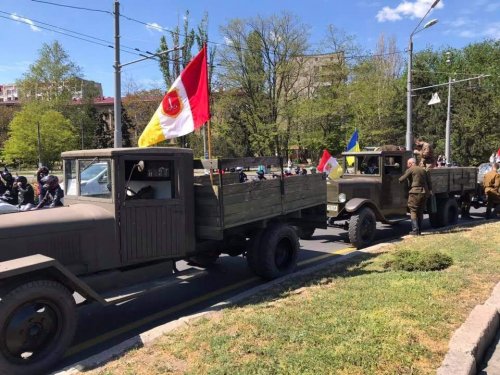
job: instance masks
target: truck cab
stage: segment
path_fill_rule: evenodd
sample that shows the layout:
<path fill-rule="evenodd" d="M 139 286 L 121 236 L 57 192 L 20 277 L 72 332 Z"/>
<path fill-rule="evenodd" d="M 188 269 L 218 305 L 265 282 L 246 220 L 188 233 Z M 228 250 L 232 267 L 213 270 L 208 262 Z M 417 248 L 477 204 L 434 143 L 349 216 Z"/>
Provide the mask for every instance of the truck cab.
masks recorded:
<path fill-rule="evenodd" d="M 370 207 L 378 220 L 389 223 L 401 219 L 407 212 L 406 197 L 406 185 L 399 183 L 399 179 L 406 169 L 407 160 L 411 157 L 411 153 L 406 151 L 364 151 L 362 152 L 343 153 L 345 171 L 341 178 L 327 181 L 327 196 L 328 202 L 327 209 L 330 222 L 348 219 L 352 213 L 364 206 Z"/>
<path fill-rule="evenodd" d="M 116 254 L 109 261 L 108 267 L 126 266 L 150 260 L 165 258 L 182 258 L 185 254 L 194 251 L 194 246 L 193 159 L 192 151 L 187 149 L 167 148 L 127 148 L 64 152 L 62 155 L 64 167 L 65 204 L 70 206 L 91 204 L 110 214 L 114 220 L 112 232 L 108 233 L 107 248 Z"/>

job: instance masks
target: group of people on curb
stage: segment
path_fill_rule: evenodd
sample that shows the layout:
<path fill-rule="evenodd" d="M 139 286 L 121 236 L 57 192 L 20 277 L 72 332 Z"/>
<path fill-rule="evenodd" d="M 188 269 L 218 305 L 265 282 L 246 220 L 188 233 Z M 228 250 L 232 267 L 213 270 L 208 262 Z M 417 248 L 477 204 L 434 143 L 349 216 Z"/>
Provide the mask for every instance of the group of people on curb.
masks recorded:
<path fill-rule="evenodd" d="M 400 183 L 407 181 L 409 186 L 408 202 L 408 206 L 410 213 L 412 229 L 410 234 L 415 235 L 420 235 L 422 230 L 423 216 L 427 203 L 427 199 L 433 195 L 431 179 L 427 171 L 436 166 L 434 158 L 434 154 L 432 146 L 420 138 L 415 141 L 416 148 L 413 153 L 419 157 L 419 165 L 415 157 L 408 159 L 406 172 L 398 179 Z M 492 163 L 492 169 L 484 176 L 483 185 L 487 200 L 486 219 L 492 218 L 495 215 L 500 214 L 498 207 L 500 204 L 500 174 L 498 173 L 499 167 L 499 163 Z M 468 216 L 468 209 L 465 209 L 465 215 L 461 216 Z"/>
<path fill-rule="evenodd" d="M 64 196 L 64 192 L 59 183 L 58 177 L 54 175 L 50 175 L 47 167 L 43 166 L 37 170 L 36 176 L 38 191 L 38 200 L 35 199 L 35 190 L 25 176 L 13 176 L 5 166 L 4 171 L 0 173 L 0 203 L 11 205 L 11 210 L 4 210 L 5 212 L 10 212 L 36 210 L 46 207 L 50 208 L 62 206 L 62 200 Z"/>

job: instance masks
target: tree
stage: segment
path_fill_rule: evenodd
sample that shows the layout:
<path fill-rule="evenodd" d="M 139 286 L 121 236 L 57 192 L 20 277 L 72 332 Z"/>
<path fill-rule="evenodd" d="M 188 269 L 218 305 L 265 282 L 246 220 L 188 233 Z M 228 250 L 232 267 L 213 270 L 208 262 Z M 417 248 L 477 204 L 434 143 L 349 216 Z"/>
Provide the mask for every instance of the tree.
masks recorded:
<path fill-rule="evenodd" d="M 222 84 L 227 88 L 241 92 L 243 97 L 246 101 L 242 107 L 242 114 L 246 121 L 253 154 L 281 153 L 285 147 L 282 135 L 287 133 L 286 124 L 286 107 L 291 105 L 292 93 L 291 89 L 298 78 L 300 67 L 297 63 L 297 58 L 303 54 L 307 48 L 307 40 L 308 30 L 306 26 L 300 23 L 297 17 L 285 13 L 280 16 L 261 17 L 245 20 L 234 19 L 227 25 L 220 29 L 227 42 L 221 53 L 220 64 L 223 68 L 221 75 Z"/>
<path fill-rule="evenodd" d="M 415 88 L 424 87 L 448 82 L 448 76 L 455 80 L 476 77 L 480 74 L 491 74 L 487 78 L 452 84 L 451 95 L 451 160 L 461 165 L 475 165 L 488 160 L 490 154 L 499 148 L 498 135 L 498 125 L 500 121 L 500 77 L 500 69 L 497 62 L 500 57 L 500 41 L 487 40 L 469 45 L 462 49 L 443 48 L 437 51 L 429 49 L 416 54 L 415 58 L 413 79 Z M 418 136 L 422 136 L 435 145 L 436 153 L 444 155 L 445 147 L 445 128 L 447 112 L 448 85 L 439 87 L 418 91 L 414 103 L 413 119 L 414 127 L 414 133 Z M 431 106 L 427 105 L 432 93 L 437 91 L 443 102 Z M 447 63 L 447 56 L 444 52 L 450 52 L 450 63 Z"/>
<path fill-rule="evenodd" d="M 81 88 L 81 69 L 74 62 L 70 61 L 69 56 L 58 41 L 55 41 L 51 44 L 44 43 L 39 51 L 39 58 L 29 68 L 21 80 L 17 82 L 23 100 L 35 100 L 39 99 L 54 100 L 62 103 L 66 103 L 70 101 L 73 93 Z"/>
<path fill-rule="evenodd" d="M 7 163 L 19 162 L 36 165 L 38 158 L 38 126 L 40 130 L 41 148 L 41 159 L 44 164 L 51 165 L 60 159 L 61 152 L 76 148 L 77 138 L 77 132 L 74 128 L 69 120 L 64 117 L 61 113 L 51 109 L 47 109 L 39 103 L 24 104 L 23 109 L 15 115 L 9 126 L 9 138 L 5 143 L 3 155 Z"/>
<path fill-rule="evenodd" d="M 123 100 L 123 105 L 131 122 L 130 141 L 132 145 L 137 145 L 139 137 L 157 109 L 163 95 L 161 91 L 157 89 L 149 90 L 144 90 L 133 87 L 132 91 L 127 92 Z"/>
<path fill-rule="evenodd" d="M 0 106 L 0 149 L 2 149 L 5 141 L 8 139 L 8 132 L 9 124 L 14 117 L 15 113 L 20 109 L 15 106 Z"/>
<path fill-rule="evenodd" d="M 134 130 L 134 126 L 130 118 L 127 113 L 127 111 L 125 107 L 122 102 L 121 109 L 121 116 L 122 120 L 121 124 L 122 140 L 122 147 L 130 147 L 132 146 L 131 139 L 131 134 Z"/>
<path fill-rule="evenodd" d="M 92 147 L 97 149 L 113 147 L 114 138 L 113 131 L 108 125 L 103 114 L 96 113 L 95 114 L 95 119 L 96 125 L 93 137 Z"/>

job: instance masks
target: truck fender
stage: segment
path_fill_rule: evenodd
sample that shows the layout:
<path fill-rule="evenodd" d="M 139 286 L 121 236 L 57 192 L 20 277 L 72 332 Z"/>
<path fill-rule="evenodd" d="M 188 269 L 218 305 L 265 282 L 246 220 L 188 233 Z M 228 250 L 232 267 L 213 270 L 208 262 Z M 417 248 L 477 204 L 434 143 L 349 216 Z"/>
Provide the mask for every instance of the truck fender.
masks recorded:
<path fill-rule="evenodd" d="M 46 278 L 48 277 L 66 286 L 71 292 L 76 291 L 88 301 L 96 301 L 104 305 L 110 304 L 97 293 L 56 260 L 41 254 L 37 254 L 6 261 L 0 263 L 0 284 L 6 284 L 15 283 L 21 281 L 23 282 L 42 277 Z"/>
<path fill-rule="evenodd" d="M 374 213 L 378 221 L 385 221 L 385 218 L 379 210 L 377 206 L 372 200 L 364 198 L 353 198 L 348 201 L 345 206 L 345 210 L 350 213 L 353 213 L 366 206 L 373 210 Z"/>

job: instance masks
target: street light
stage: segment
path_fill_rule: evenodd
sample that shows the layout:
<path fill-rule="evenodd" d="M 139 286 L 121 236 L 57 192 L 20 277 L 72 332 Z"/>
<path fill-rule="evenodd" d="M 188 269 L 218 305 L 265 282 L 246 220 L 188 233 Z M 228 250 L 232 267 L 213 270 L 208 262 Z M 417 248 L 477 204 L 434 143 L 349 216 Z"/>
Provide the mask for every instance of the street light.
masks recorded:
<path fill-rule="evenodd" d="M 415 34 L 436 24 L 439 20 L 434 19 L 426 23 L 423 27 L 419 29 L 420 25 L 434 7 L 438 4 L 440 0 L 435 0 L 427 12 L 421 19 L 411 34 L 410 33 L 409 41 L 408 54 L 409 52 L 408 61 L 407 84 L 407 120 L 406 143 L 406 150 L 412 150 L 413 143 L 412 128 L 412 102 L 411 98 L 412 88 L 412 78 L 411 74 L 412 68 L 413 41 L 412 39 Z"/>

